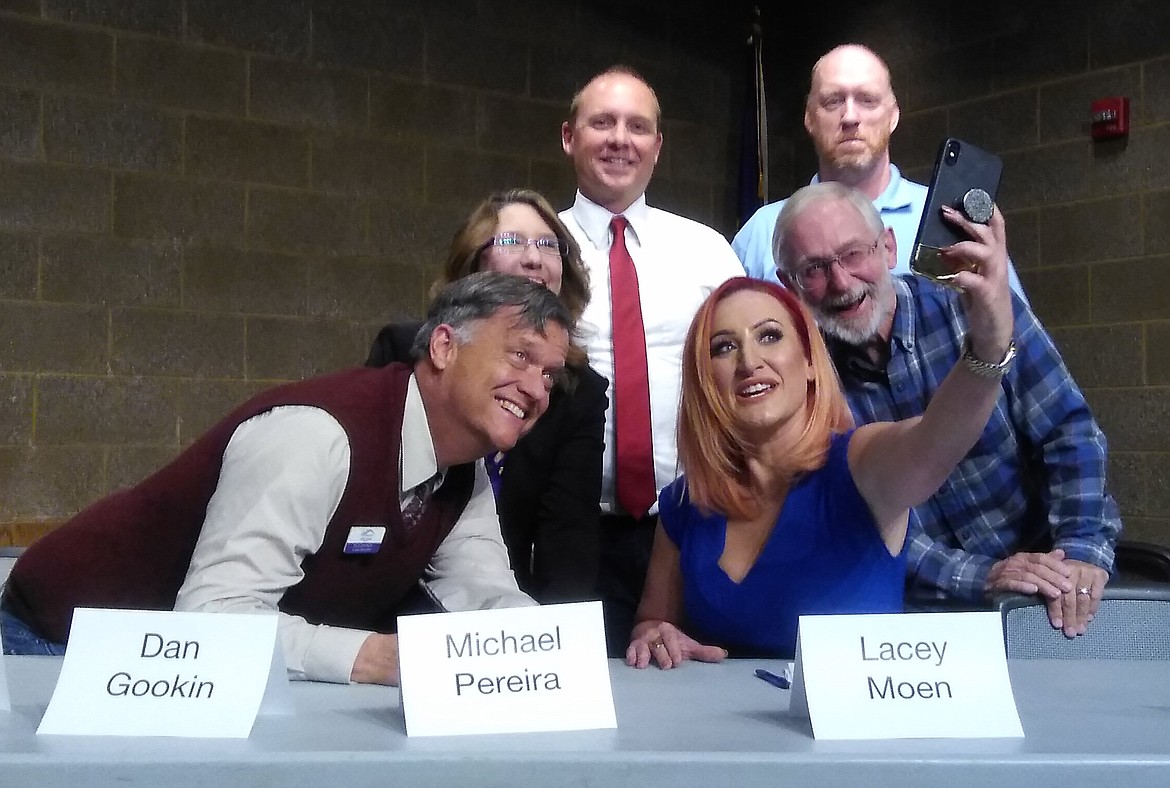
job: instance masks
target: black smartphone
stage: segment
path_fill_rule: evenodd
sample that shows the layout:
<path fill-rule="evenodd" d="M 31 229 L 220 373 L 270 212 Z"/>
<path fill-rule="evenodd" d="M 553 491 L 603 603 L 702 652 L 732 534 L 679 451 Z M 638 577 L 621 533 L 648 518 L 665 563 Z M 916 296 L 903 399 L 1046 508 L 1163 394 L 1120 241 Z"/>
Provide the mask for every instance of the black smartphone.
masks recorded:
<path fill-rule="evenodd" d="M 968 238 L 960 228 L 943 218 L 941 208 L 945 205 L 951 206 L 973 221 L 984 222 L 989 219 L 1002 173 L 1002 160 L 997 156 L 961 139 L 947 138 L 940 147 L 929 184 L 926 202 L 911 255 L 911 270 L 916 274 L 947 284 L 957 272 L 939 255 L 939 250 Z"/>

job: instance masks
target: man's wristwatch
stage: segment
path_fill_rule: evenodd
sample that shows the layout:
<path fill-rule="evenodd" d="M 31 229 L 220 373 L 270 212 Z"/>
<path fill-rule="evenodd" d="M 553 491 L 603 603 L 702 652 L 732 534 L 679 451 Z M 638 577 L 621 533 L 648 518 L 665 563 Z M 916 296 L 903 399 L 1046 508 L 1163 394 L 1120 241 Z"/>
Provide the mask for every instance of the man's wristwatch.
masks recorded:
<path fill-rule="evenodd" d="M 1003 358 L 997 363 L 990 363 L 979 358 L 973 353 L 969 337 L 965 337 L 963 342 L 961 360 L 967 369 L 977 376 L 990 379 L 1003 377 L 1009 369 L 1016 355 L 1017 351 L 1015 343 L 1011 341 Z"/>

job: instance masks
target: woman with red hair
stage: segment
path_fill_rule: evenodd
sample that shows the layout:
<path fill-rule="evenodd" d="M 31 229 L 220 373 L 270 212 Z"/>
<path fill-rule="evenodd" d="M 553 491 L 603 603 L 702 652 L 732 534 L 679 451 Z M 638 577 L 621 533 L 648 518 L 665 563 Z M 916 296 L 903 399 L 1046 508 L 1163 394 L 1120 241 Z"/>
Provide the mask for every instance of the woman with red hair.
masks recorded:
<path fill-rule="evenodd" d="M 743 278 L 729 280 L 712 293 L 693 320 L 685 344 L 678 441 L 683 475 L 661 492 L 659 524 L 638 617 L 626 655 L 630 666 L 671 668 L 690 658 L 714 662 L 729 654 L 792 657 L 798 617 L 803 614 L 901 612 L 905 574 L 904 545 L 910 508 L 932 495 L 979 436 L 1001 391 L 994 365 L 963 361 L 955 365 L 923 416 L 905 421 L 869 424 L 855 429 L 830 359 L 812 316 L 791 292 L 770 282 Z M 1013 322 L 1007 292 L 1006 259 L 995 239 L 953 247 L 981 268 L 964 274 L 959 284 L 968 286 L 969 338 L 980 347 L 1010 347 Z M 1002 219 L 995 217 L 988 231 L 1002 237 Z M 810 263 L 833 269 L 838 260 L 828 258 Z"/>

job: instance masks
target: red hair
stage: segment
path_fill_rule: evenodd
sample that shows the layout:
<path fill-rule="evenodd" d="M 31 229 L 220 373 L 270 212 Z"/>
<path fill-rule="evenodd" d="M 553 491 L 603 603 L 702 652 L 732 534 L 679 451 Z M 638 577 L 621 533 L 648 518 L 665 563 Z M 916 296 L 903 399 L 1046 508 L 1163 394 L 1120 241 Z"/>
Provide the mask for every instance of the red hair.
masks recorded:
<path fill-rule="evenodd" d="M 719 512 L 731 519 L 746 519 L 758 514 L 759 505 L 748 471 L 750 446 L 738 427 L 724 394 L 716 387 L 710 349 L 715 310 L 724 299 L 740 291 L 757 291 L 772 297 L 786 309 L 798 333 L 805 357 L 814 372 L 808 388 L 807 422 L 787 456 L 784 466 L 775 470 L 790 479 L 817 468 L 824 464 L 831 434 L 845 432 L 854 424 L 826 347 L 807 308 L 787 289 L 774 283 L 739 276 L 725 282 L 706 299 L 691 322 L 684 348 L 681 397 L 677 439 L 679 456 L 691 501 L 701 510 Z"/>

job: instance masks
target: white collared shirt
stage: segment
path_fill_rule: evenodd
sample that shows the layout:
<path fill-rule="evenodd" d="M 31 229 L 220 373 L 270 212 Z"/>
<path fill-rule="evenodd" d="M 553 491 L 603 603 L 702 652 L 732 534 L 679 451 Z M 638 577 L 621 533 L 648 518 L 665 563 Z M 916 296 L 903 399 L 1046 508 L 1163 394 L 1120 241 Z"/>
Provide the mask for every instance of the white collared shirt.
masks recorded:
<path fill-rule="evenodd" d="M 425 409 L 415 378 L 412 374 L 409 380 L 405 399 L 399 462 L 399 503 L 402 508 L 417 486 L 429 480 L 438 473 L 441 479 L 435 486 L 436 491 L 446 477 L 446 469 L 439 469 Z"/>
<path fill-rule="evenodd" d="M 644 194 L 623 213 L 628 222 L 625 241 L 637 273 L 647 351 L 656 488 L 660 490 L 678 475 L 676 431 L 681 384 L 681 356 L 687 330 L 694 315 L 706 296 L 726 279 L 744 274 L 738 259 L 723 235 L 703 224 L 646 205 Z M 581 246 L 583 258 L 591 278 L 591 299 L 578 325 L 592 368 L 613 382 L 612 309 L 609 281 L 609 253 L 612 241 L 609 225 L 614 214 L 578 193 L 573 207 L 559 215 Z M 614 391 L 611 385 L 607 414 L 603 461 L 602 512 L 621 513 L 615 504 L 614 455 Z"/>
<path fill-rule="evenodd" d="M 351 462 L 348 437 L 336 419 L 324 410 L 308 406 L 280 406 L 239 424 L 225 450 L 220 477 L 174 609 L 207 612 L 275 612 L 285 592 L 303 579 L 302 560 L 321 548 L 327 527 L 345 491 Z M 431 595 L 450 611 L 536 604 L 518 589 L 501 536 L 491 486 L 481 460 L 476 463 L 472 497 L 428 566 L 424 580 Z M 290 678 L 348 683 L 358 651 L 371 632 L 309 623 L 300 617 L 280 613 L 279 634 Z M 401 435 L 402 484 L 406 492 L 443 469 L 438 469 L 425 410 L 413 375 L 408 385 Z"/>

